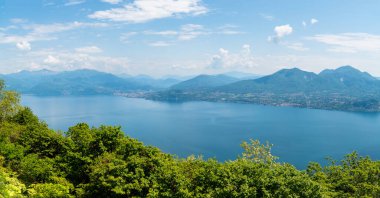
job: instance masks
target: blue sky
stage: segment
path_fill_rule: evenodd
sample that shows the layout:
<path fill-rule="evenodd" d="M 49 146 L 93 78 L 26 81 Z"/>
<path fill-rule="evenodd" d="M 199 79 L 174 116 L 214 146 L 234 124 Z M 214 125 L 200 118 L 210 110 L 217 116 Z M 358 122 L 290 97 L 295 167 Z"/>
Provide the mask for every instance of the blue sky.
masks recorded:
<path fill-rule="evenodd" d="M 380 12 L 380 1 L 376 0 L 290 0 L 168 0 L 0 0 L 0 73 L 9 73 L 24 70 L 50 69 L 58 71 L 88 68 L 114 73 L 145 74 L 154 76 L 177 75 L 191 75 L 205 73 L 214 74 L 235 71 L 263 74 L 269 74 L 283 68 L 297 67 L 309 71 L 318 72 L 326 68 L 334 68 L 344 65 L 351 65 L 380 77 Z"/>

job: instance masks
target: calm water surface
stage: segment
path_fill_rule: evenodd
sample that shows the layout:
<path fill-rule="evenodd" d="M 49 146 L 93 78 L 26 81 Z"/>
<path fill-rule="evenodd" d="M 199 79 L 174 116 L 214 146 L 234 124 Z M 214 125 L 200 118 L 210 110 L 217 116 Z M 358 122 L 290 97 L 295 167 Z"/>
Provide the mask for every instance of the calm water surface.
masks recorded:
<path fill-rule="evenodd" d="M 236 158 L 242 151 L 239 145 L 243 141 L 247 141 L 251 138 L 267 141 L 274 144 L 273 153 L 280 157 L 280 161 L 292 163 L 299 168 L 305 168 L 309 161 L 325 162 L 324 157 L 331 156 L 339 160 L 345 154 L 356 150 L 362 155 L 368 155 L 375 159 L 380 159 L 380 113 L 358 113 L 265 106 L 246 104 L 214 103 L 208 102 L 167 103 L 121 97 L 105 96 L 77 97 L 46 97 L 22 96 L 22 103 L 32 108 L 35 113 L 49 124 L 51 128 L 64 131 L 79 122 L 86 122 L 93 126 L 98 126 L 102 124 L 111 125 L 120 125 L 127 135 L 140 140 L 147 144 L 157 146 L 163 151 L 185 157 L 191 154 L 202 155 L 207 158 L 214 157 L 221 161 Z"/>

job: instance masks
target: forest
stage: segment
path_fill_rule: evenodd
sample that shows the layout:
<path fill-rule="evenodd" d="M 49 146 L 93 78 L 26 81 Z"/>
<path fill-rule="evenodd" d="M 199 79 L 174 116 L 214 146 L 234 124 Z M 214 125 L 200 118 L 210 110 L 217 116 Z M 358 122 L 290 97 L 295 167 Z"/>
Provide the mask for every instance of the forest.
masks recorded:
<path fill-rule="evenodd" d="M 248 140 L 241 145 L 245 151 L 234 160 L 220 162 L 215 159 L 204 159 L 200 156 L 191 156 L 184 158 L 165 153 L 154 147 L 145 145 L 141 142 L 126 135 L 119 126 L 108 126 L 92 127 L 85 123 L 79 123 L 64 132 L 50 129 L 48 125 L 37 117 L 30 108 L 21 106 L 19 93 L 5 90 L 4 83 L 0 81 L 0 197 L 380 197 L 380 161 L 361 156 L 355 152 L 345 155 L 342 160 L 328 159 L 328 165 L 324 166 L 312 161 L 305 170 L 299 170 L 290 164 L 279 162 L 277 157 L 271 154 L 271 143 L 261 143 L 257 140 Z"/>

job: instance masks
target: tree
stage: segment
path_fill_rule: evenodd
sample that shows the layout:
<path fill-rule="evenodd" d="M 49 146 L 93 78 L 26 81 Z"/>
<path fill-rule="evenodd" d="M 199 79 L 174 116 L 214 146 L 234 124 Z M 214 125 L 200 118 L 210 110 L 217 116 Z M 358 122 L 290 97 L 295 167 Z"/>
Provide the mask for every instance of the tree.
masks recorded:
<path fill-rule="evenodd" d="M 250 160 L 257 163 L 262 163 L 271 164 L 275 162 L 275 161 L 278 157 L 272 155 L 271 153 L 271 149 L 273 145 L 266 142 L 266 144 L 261 144 L 259 140 L 255 140 L 251 139 L 249 143 L 244 141 L 241 145 L 244 150 L 243 154 L 243 158 L 246 159 Z"/>
<path fill-rule="evenodd" d="M 28 190 L 28 197 L 35 198 L 43 198 L 47 197 L 62 198 L 74 198 L 74 195 L 71 195 L 70 192 L 70 186 L 66 186 L 61 184 L 45 183 L 40 183 L 36 184 L 32 184 Z"/>
<path fill-rule="evenodd" d="M 8 119 L 16 114 L 21 108 L 20 102 L 20 98 L 19 94 L 13 91 L 8 91 L 3 89 L 5 88 L 4 81 L 0 80 L 0 122 L 2 122 Z"/>
<path fill-rule="evenodd" d="M 24 197 L 23 193 L 26 189 L 25 185 L 17 179 L 17 175 L 13 172 L 3 167 L 3 163 L 4 157 L 0 155 L 0 198 L 5 197 L 3 198 L 12 197 L 19 198 Z"/>

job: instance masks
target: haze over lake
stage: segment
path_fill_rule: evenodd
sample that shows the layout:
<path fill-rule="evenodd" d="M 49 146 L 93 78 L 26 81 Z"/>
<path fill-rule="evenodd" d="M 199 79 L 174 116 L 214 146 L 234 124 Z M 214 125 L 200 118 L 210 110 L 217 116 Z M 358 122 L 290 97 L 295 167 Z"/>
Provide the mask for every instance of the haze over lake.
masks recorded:
<path fill-rule="evenodd" d="M 74 125 L 78 122 L 86 122 L 93 126 L 106 125 L 121 125 L 126 134 L 147 144 L 159 147 L 163 151 L 183 157 L 193 154 L 202 155 L 206 158 L 215 157 L 220 161 L 235 159 L 242 151 L 240 145 L 242 141 L 247 141 L 251 138 L 269 142 L 274 144 L 273 153 L 280 157 L 280 161 L 289 162 L 300 168 L 305 168 L 309 161 L 325 162 L 324 157 L 329 156 L 340 159 L 344 155 L 356 149 L 361 155 L 369 155 L 375 159 L 380 159 L 379 149 L 380 145 L 380 114 L 374 113 L 357 113 L 333 111 L 279 107 L 274 107 L 245 104 L 215 103 L 207 102 L 165 103 L 139 99 L 109 96 L 73 97 L 39 97 L 22 95 L 22 104 L 31 107 L 36 114 L 54 129 L 66 131 L 69 127 Z"/>

